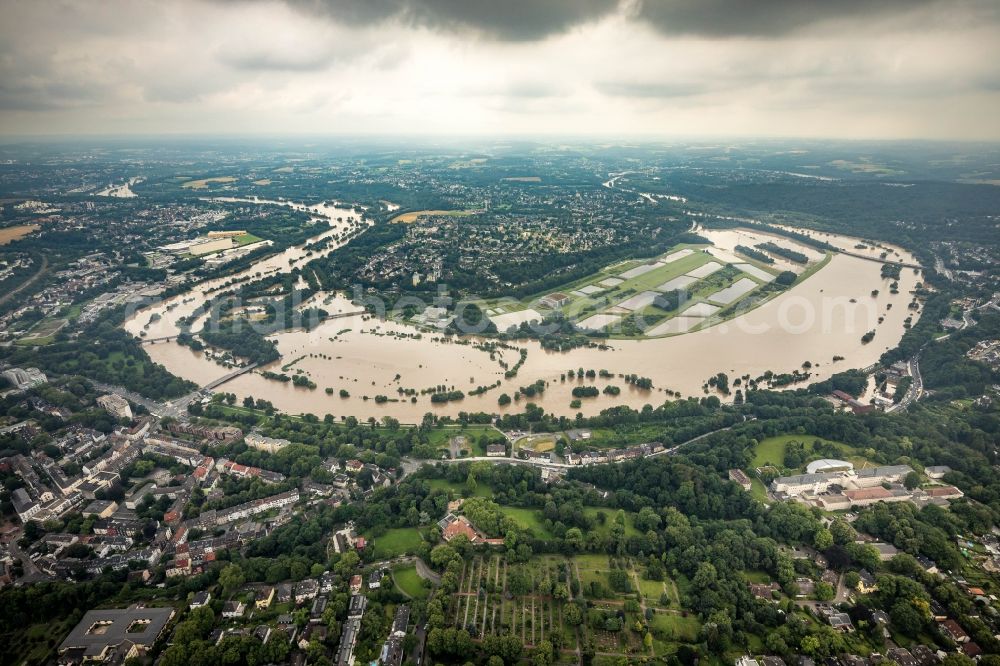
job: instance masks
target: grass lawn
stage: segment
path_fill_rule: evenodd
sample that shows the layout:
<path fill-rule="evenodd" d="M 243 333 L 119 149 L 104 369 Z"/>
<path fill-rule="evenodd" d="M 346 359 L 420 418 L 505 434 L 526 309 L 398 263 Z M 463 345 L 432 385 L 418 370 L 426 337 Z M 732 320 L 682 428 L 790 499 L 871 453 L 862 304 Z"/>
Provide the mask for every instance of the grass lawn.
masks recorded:
<path fill-rule="evenodd" d="M 503 512 L 514 519 L 521 529 L 531 529 L 539 538 L 551 538 L 552 534 L 544 527 L 541 509 L 517 507 L 501 506 Z M 610 533 L 617 510 L 595 507 L 585 507 L 584 511 L 587 516 L 593 517 L 602 512 L 606 514 L 606 522 L 595 526 L 594 531 L 603 535 Z M 636 536 L 640 534 L 639 530 L 635 527 L 633 514 L 626 513 L 625 536 Z M 481 488 L 477 487 L 477 496 Z M 481 496 L 492 496 L 492 490 L 489 495 Z M 606 559 L 603 566 L 607 566 Z"/>
<path fill-rule="evenodd" d="M 763 502 L 768 502 L 767 498 L 766 489 L 763 483 L 758 478 L 751 478 L 751 485 L 750 494 L 755 498 Z"/>
<path fill-rule="evenodd" d="M 797 434 L 787 434 L 768 438 L 761 441 L 756 448 L 753 460 L 751 464 L 754 468 L 770 464 L 780 468 L 784 467 L 784 456 L 789 442 L 798 441 L 805 445 L 807 452 L 811 451 L 813 442 L 817 440 L 836 446 L 846 455 L 853 453 L 854 449 L 846 444 L 808 434 L 801 435 Z"/>
<path fill-rule="evenodd" d="M 648 580 L 638 576 L 638 587 L 643 596 L 649 604 L 658 605 L 661 596 L 665 591 L 664 583 L 661 581 Z"/>
<path fill-rule="evenodd" d="M 743 572 L 745 577 L 752 583 L 761 584 L 771 583 L 770 575 L 763 571 L 747 570 Z"/>
<path fill-rule="evenodd" d="M 502 511 L 507 515 L 514 519 L 518 526 L 522 529 L 531 530 L 540 538 L 551 538 L 552 534 L 542 525 L 541 511 L 537 509 L 505 506 L 501 506 Z"/>
<path fill-rule="evenodd" d="M 618 510 L 601 507 L 584 507 L 584 513 L 589 516 L 593 517 L 602 512 L 606 514 L 606 520 L 603 524 L 599 524 L 595 527 L 595 531 L 603 535 L 610 533 L 611 528 Z M 638 536 L 641 532 L 635 527 L 634 520 L 634 514 L 626 512 L 625 517 L 625 536 Z"/>
<path fill-rule="evenodd" d="M 578 569 L 596 569 L 607 570 L 610 565 L 608 556 L 601 554 L 579 554 L 572 558 Z"/>
<path fill-rule="evenodd" d="M 616 594 L 610 589 L 610 585 L 606 571 L 599 571 L 591 569 L 580 569 L 580 581 L 583 594 L 588 598 L 592 598 L 591 583 L 596 582 L 600 584 L 607 593 L 612 597 Z"/>
<path fill-rule="evenodd" d="M 241 247 L 250 244 L 259 242 L 263 240 L 259 237 L 249 233 L 237 237 L 234 239 L 237 247 Z"/>
<path fill-rule="evenodd" d="M 396 528 L 387 530 L 382 536 L 371 538 L 376 559 L 387 559 L 415 551 L 422 544 L 422 538 L 417 528 Z"/>
<path fill-rule="evenodd" d="M 428 433 L 429 443 L 437 448 L 447 448 L 450 438 L 461 435 L 466 437 L 471 451 L 471 456 L 478 457 L 485 457 L 485 448 L 479 444 L 478 440 L 483 434 L 487 434 L 491 441 L 503 442 L 505 438 L 491 426 L 479 426 L 473 425 L 460 428 L 444 427 L 435 428 Z"/>
<path fill-rule="evenodd" d="M 556 436 L 551 434 L 541 434 L 539 435 L 528 435 L 517 440 L 514 444 L 514 450 L 530 450 L 539 453 L 552 452 L 556 447 Z"/>
<path fill-rule="evenodd" d="M 650 625 L 654 632 L 661 632 L 664 637 L 670 640 L 685 642 L 695 642 L 700 628 L 700 624 L 696 616 L 689 614 L 686 618 L 679 614 L 661 612 L 654 615 Z"/>
<path fill-rule="evenodd" d="M 417 573 L 415 565 L 411 565 L 392 570 L 392 576 L 396 586 L 405 594 L 414 599 L 423 599 L 427 597 L 429 591 L 424 586 L 424 581 Z"/>
<path fill-rule="evenodd" d="M 455 493 L 459 496 L 464 496 L 466 491 L 466 487 L 464 483 L 458 483 L 443 479 L 431 479 L 427 481 L 430 485 L 431 489 L 437 489 L 450 491 Z M 489 485 L 481 483 L 477 483 L 476 489 L 473 495 L 477 497 L 492 498 L 494 493 L 492 489 Z"/>

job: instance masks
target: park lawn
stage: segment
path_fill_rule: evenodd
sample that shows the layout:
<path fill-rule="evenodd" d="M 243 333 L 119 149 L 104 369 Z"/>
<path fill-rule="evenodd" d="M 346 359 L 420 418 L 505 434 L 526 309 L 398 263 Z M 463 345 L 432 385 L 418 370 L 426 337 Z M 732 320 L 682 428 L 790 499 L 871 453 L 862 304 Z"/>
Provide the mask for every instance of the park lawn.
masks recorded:
<path fill-rule="evenodd" d="M 449 491 L 454 493 L 459 496 L 464 496 L 467 489 L 465 484 L 453 482 L 446 479 L 430 479 L 428 482 L 432 490 L 436 489 Z M 489 485 L 478 482 L 473 496 L 477 497 L 492 498 L 494 494 L 493 490 Z"/>
<path fill-rule="evenodd" d="M 540 435 L 528 435 L 517 440 L 514 444 L 515 450 L 530 450 L 539 453 L 552 452 L 556 447 L 556 435 L 548 434 L 542 434 Z"/>
<path fill-rule="evenodd" d="M 254 243 L 262 241 L 263 239 L 251 233 L 247 233 L 237 237 L 234 239 L 237 247 L 240 247 Z"/>
<path fill-rule="evenodd" d="M 579 572 L 581 589 L 585 597 L 594 598 L 591 589 L 591 584 L 594 582 L 600 583 L 603 589 L 610 595 L 606 598 L 612 598 L 616 595 L 611 589 L 606 570 L 580 569 Z"/>
<path fill-rule="evenodd" d="M 417 528 L 395 528 L 387 530 L 383 535 L 369 539 L 373 545 L 375 559 L 387 559 L 413 552 L 422 544 L 423 540 Z"/>
<path fill-rule="evenodd" d="M 392 570 L 392 577 L 397 587 L 405 594 L 413 599 L 423 599 L 427 597 L 429 591 L 424 586 L 424 582 L 417 572 L 415 565 L 409 565 Z"/>
<path fill-rule="evenodd" d="M 428 443 L 438 448 L 447 448 L 450 437 L 461 435 L 466 437 L 473 456 L 480 457 L 485 456 L 485 449 L 478 444 L 478 437 L 485 433 L 491 435 L 491 439 L 502 441 L 504 437 L 496 429 L 488 425 L 471 425 L 459 428 L 445 427 L 435 428 L 428 433 Z"/>
<path fill-rule="evenodd" d="M 787 434 L 768 438 L 761 441 L 757 445 L 751 467 L 755 468 L 771 464 L 779 468 L 783 467 L 784 456 L 789 442 L 798 441 L 805 444 L 807 452 L 812 450 L 812 443 L 817 440 L 834 445 L 846 455 L 848 455 L 856 450 L 844 443 L 808 434 Z"/>
<path fill-rule="evenodd" d="M 608 555 L 598 554 L 579 554 L 572 557 L 578 569 L 594 569 L 607 570 L 610 566 Z"/>
<path fill-rule="evenodd" d="M 769 574 L 763 571 L 755 570 L 745 570 L 743 573 L 747 580 L 756 584 L 766 584 L 771 582 L 771 578 Z"/>
<path fill-rule="evenodd" d="M 751 484 L 750 495 L 763 502 L 768 502 L 766 488 L 760 479 L 756 478 L 751 478 Z"/>
<path fill-rule="evenodd" d="M 540 538 L 552 538 L 552 533 L 543 526 L 541 515 L 541 511 L 537 509 L 529 508 L 505 506 L 500 506 L 503 513 L 512 518 L 521 529 L 533 531 L 536 536 Z"/>
<path fill-rule="evenodd" d="M 659 605 L 660 596 L 666 591 L 662 581 L 647 580 L 638 575 L 637 577 L 639 590 L 646 600 L 648 604 Z"/>
<path fill-rule="evenodd" d="M 692 643 L 696 641 L 700 628 L 700 623 L 695 615 L 689 613 L 686 618 L 682 614 L 658 612 L 652 618 L 650 625 L 654 632 L 661 632 L 667 640 Z"/>
<path fill-rule="evenodd" d="M 604 524 L 599 524 L 595 527 L 595 531 L 603 535 L 610 533 L 611 528 L 618 510 L 601 507 L 584 507 L 584 513 L 589 516 L 593 517 L 602 512 L 607 515 L 607 519 Z M 627 512 L 625 514 L 625 533 L 626 537 L 637 536 L 641 534 L 634 524 L 634 514 Z"/>

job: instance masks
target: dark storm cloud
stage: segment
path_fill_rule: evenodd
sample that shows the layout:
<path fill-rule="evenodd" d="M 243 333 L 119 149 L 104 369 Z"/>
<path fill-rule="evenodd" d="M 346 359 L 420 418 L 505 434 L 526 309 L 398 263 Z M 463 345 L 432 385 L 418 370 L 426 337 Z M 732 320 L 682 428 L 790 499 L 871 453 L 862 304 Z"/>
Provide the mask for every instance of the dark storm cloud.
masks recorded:
<path fill-rule="evenodd" d="M 285 0 L 289 5 L 301 10 L 327 17 L 337 22 L 352 25 L 366 25 L 394 19 L 412 25 L 452 31 L 468 30 L 505 41 L 531 41 L 562 32 L 576 25 L 601 18 L 617 8 L 619 0 Z"/>
<path fill-rule="evenodd" d="M 770 38 L 779 37 L 825 21 L 845 20 L 860 22 L 905 14 L 936 5 L 951 13 L 970 13 L 996 19 L 996 4 L 988 0 L 639 0 L 636 18 L 649 24 L 660 32 L 669 35 L 696 35 L 714 37 L 751 37 Z"/>

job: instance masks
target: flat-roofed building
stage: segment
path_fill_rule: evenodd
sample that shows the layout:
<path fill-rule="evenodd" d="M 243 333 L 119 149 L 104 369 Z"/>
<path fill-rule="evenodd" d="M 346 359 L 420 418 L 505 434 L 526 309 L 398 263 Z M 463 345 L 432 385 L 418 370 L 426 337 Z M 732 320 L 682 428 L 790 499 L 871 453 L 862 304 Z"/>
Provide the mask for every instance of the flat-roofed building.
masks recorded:
<path fill-rule="evenodd" d="M 778 478 L 772 481 L 771 487 L 772 491 L 796 495 L 805 492 L 819 493 L 826 492 L 831 485 L 842 485 L 845 481 L 844 475 L 839 473 L 831 474 L 804 474 Z"/>
<path fill-rule="evenodd" d="M 855 473 L 855 481 L 858 486 L 865 487 L 881 485 L 883 483 L 901 483 L 907 474 L 914 470 L 908 465 L 895 465 L 893 466 L 884 466 L 857 470 Z"/>
<path fill-rule="evenodd" d="M 162 608 L 132 606 L 127 608 L 88 611 L 58 648 L 61 663 L 81 663 L 85 661 L 99 661 L 111 663 L 122 663 L 128 658 L 142 656 L 156 641 L 174 614 L 174 610 L 168 607 Z"/>
<path fill-rule="evenodd" d="M 925 467 L 924 471 L 928 478 L 937 480 L 943 478 L 945 475 L 953 470 L 947 465 L 941 465 L 939 466 L 931 466 Z"/>
<path fill-rule="evenodd" d="M 922 489 L 930 497 L 942 499 L 957 499 L 963 497 L 965 493 L 953 486 L 933 486 Z"/>
<path fill-rule="evenodd" d="M 569 295 L 559 292 L 555 292 L 545 296 L 540 299 L 539 303 L 544 306 L 551 309 L 557 309 L 569 303 L 571 299 Z"/>
<path fill-rule="evenodd" d="M 127 400 L 116 394 L 111 394 L 101 395 L 95 402 L 113 416 L 120 419 L 130 420 L 134 417 L 131 408 Z"/>
<path fill-rule="evenodd" d="M 752 485 L 750 479 L 743 470 L 734 468 L 729 470 L 728 475 L 729 479 L 739 484 L 744 490 L 749 491 Z"/>

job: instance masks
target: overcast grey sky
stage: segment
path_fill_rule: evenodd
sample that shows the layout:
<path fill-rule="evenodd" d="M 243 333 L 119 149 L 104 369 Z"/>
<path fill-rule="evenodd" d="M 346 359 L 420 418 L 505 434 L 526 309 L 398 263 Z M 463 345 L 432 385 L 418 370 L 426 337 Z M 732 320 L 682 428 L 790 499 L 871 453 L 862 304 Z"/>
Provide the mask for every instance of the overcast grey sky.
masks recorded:
<path fill-rule="evenodd" d="M 1000 2 L 993 0 L 175 0 L 0 0 L 0 134 L 86 133 L 561 134 L 699 136 L 721 135 L 1000 140 Z"/>

